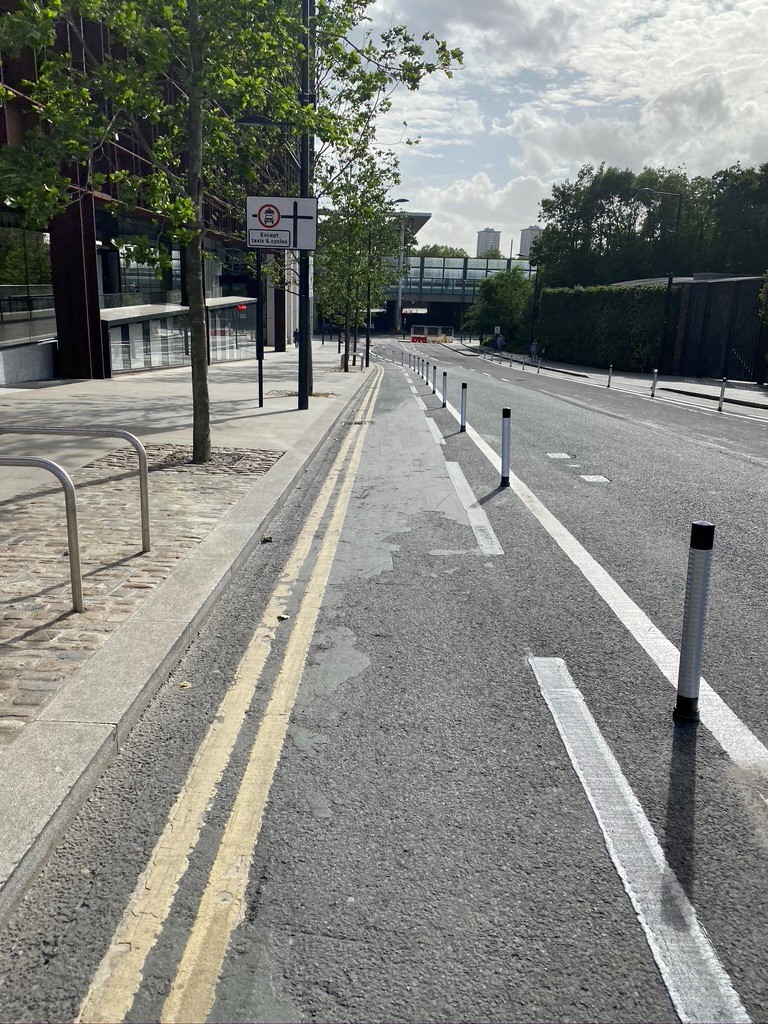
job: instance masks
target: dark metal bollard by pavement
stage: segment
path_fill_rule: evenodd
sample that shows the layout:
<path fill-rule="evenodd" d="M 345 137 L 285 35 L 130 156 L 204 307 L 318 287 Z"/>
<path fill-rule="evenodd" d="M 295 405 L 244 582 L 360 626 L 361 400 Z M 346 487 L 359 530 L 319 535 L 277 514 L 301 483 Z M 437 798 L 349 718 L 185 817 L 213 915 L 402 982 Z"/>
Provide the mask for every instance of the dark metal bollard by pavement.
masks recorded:
<path fill-rule="evenodd" d="M 722 381 L 720 396 L 719 395 L 718 411 L 721 412 L 723 411 L 723 406 L 725 394 L 727 383 L 727 378 L 723 378 Z"/>
<path fill-rule="evenodd" d="M 658 374 L 658 369 L 654 369 L 653 374 L 653 379 L 651 389 L 651 398 L 655 398 L 655 393 L 657 384 Z"/>
<path fill-rule="evenodd" d="M 443 370 L 442 379 L 442 408 L 446 408 L 447 402 L 446 398 L 447 386 L 447 372 Z"/>
<path fill-rule="evenodd" d="M 502 442 L 501 465 L 501 487 L 508 487 L 510 483 L 509 479 L 510 447 L 510 422 L 511 410 L 508 408 L 503 408 L 502 413 Z"/>
<path fill-rule="evenodd" d="M 427 360 L 426 365 L 425 382 L 427 386 L 429 386 L 430 368 L 430 362 L 428 361 Z"/>
<path fill-rule="evenodd" d="M 701 520 L 692 522 L 689 554 L 677 688 L 677 700 L 673 715 L 675 721 L 688 722 L 699 722 L 699 697 L 703 635 L 707 604 L 715 525 L 707 521 Z"/>
<path fill-rule="evenodd" d="M 431 385 L 433 395 L 436 393 L 436 367 L 433 363 L 432 368 L 432 383 Z"/>
<path fill-rule="evenodd" d="M 460 432 L 466 432 L 467 393 L 467 383 L 462 383 L 461 388 L 460 415 Z"/>
<path fill-rule="evenodd" d="M 608 377 L 606 387 L 609 388 L 611 387 L 612 371 L 612 363 L 609 367 Z"/>
<path fill-rule="evenodd" d="M 538 361 L 537 372 L 537 374 L 540 373 L 541 365 L 541 356 Z"/>

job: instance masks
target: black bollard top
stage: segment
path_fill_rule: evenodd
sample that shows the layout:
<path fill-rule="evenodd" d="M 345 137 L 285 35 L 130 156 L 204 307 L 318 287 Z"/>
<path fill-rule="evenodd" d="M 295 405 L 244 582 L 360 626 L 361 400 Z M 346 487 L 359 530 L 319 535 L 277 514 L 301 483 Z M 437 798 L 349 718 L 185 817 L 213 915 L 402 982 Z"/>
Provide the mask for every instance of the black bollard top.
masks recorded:
<path fill-rule="evenodd" d="M 715 528 L 713 523 L 703 520 L 692 522 L 690 545 L 691 549 L 704 550 L 712 550 L 713 546 Z"/>
<path fill-rule="evenodd" d="M 502 411 L 502 415 L 503 419 L 510 418 L 511 414 L 511 410 L 508 408 L 503 408 Z"/>

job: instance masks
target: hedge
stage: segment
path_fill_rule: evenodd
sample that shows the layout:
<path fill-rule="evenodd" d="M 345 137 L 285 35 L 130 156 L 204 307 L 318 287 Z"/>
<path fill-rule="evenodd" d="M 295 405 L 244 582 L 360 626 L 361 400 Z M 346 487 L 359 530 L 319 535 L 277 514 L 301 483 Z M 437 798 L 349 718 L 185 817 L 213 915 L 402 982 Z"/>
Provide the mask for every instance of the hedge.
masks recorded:
<path fill-rule="evenodd" d="M 666 285 L 543 289 L 535 331 L 539 353 L 545 352 L 548 359 L 588 366 L 636 372 L 652 368 L 659 355 L 666 289 Z M 680 300 L 679 288 L 674 288 L 671 296 L 669 316 L 669 324 L 676 324 Z"/>

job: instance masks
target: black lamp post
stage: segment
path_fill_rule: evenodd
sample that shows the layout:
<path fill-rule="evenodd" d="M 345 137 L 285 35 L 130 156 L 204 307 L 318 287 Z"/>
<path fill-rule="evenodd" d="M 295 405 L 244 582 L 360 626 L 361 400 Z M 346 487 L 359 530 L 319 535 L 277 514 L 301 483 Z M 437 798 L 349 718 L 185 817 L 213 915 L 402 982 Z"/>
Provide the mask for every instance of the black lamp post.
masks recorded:
<path fill-rule="evenodd" d="M 638 189 L 638 193 L 648 193 L 659 196 L 677 198 L 675 222 L 669 254 L 668 271 L 660 342 L 659 359 L 660 364 L 663 356 L 667 333 L 667 328 L 671 298 L 671 293 L 673 282 L 673 269 L 676 241 L 680 220 L 683 194 L 656 190 L 648 187 Z"/>

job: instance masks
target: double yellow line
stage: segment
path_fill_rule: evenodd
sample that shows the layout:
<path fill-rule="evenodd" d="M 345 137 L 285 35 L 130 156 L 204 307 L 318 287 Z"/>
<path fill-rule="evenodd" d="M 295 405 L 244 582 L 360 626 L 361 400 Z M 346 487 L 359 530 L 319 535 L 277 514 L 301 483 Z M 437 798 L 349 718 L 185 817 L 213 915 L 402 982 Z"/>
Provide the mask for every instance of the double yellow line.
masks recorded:
<path fill-rule="evenodd" d="M 232 932 L 242 918 L 248 877 L 271 784 L 280 756 L 350 499 L 372 411 L 381 386 L 382 371 L 378 367 L 373 387 L 369 390 L 305 524 L 236 673 L 235 678 L 195 756 L 185 782 L 148 863 L 139 878 L 121 920 L 77 1015 L 76 1022 L 122 1022 L 130 1011 L 141 984 L 145 962 L 160 935 L 195 848 L 265 666 L 275 634 L 342 474 L 343 478 L 311 577 L 308 583 L 258 732 L 183 954 L 160 1017 L 160 1023 L 205 1021 L 213 1005 L 217 984 Z"/>

